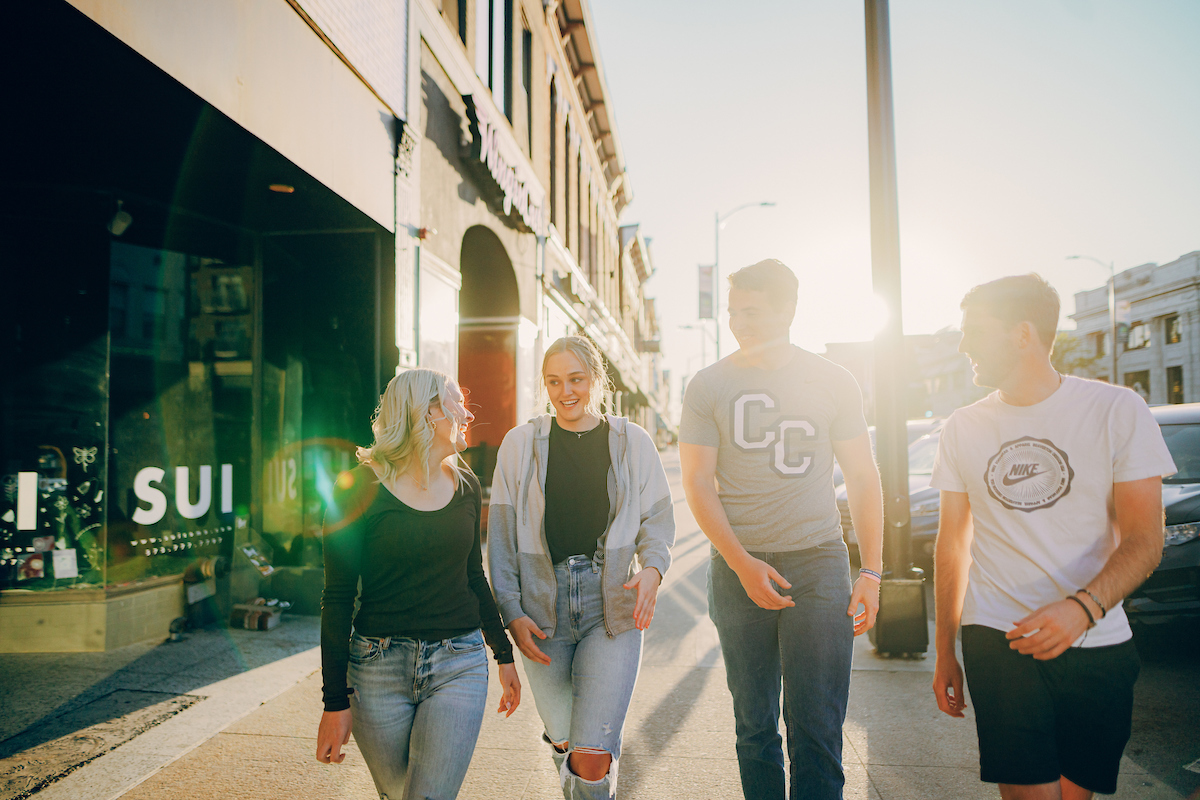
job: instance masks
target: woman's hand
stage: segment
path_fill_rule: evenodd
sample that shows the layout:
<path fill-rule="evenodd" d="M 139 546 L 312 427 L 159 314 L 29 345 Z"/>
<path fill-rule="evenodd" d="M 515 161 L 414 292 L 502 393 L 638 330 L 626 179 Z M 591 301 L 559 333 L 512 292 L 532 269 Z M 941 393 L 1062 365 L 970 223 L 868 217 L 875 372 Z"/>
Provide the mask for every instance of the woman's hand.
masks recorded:
<path fill-rule="evenodd" d="M 637 598 L 633 615 L 637 629 L 644 630 L 648 628 L 653 618 L 656 604 L 657 592 L 662 580 L 662 576 L 658 569 L 653 567 L 648 567 L 635 575 L 628 583 L 624 584 L 625 590 L 637 590 Z"/>
<path fill-rule="evenodd" d="M 521 693 L 521 685 L 515 664 L 498 664 L 499 677 L 503 693 L 497 713 L 506 712 L 506 718 L 511 716 L 519 706 Z"/>
<path fill-rule="evenodd" d="M 329 764 L 341 764 L 346 755 L 340 750 L 350 739 L 352 724 L 352 712 L 349 708 L 341 711 L 323 712 L 320 722 L 318 732 L 316 757 L 319 762 Z"/>
<path fill-rule="evenodd" d="M 526 657 L 535 662 L 548 666 L 552 661 L 544 652 L 540 650 L 534 642 L 534 637 L 545 640 L 546 636 L 528 615 L 512 621 L 508 627 L 513 636 L 518 648 Z"/>

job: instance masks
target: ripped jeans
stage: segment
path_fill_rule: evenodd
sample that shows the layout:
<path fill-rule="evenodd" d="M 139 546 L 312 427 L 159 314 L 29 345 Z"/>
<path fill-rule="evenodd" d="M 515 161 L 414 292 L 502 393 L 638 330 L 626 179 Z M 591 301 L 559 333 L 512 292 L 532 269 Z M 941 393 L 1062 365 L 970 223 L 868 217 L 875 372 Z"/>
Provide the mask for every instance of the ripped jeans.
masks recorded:
<path fill-rule="evenodd" d="M 482 633 L 477 630 L 456 638 L 431 642 L 404 638 L 369 638 L 354 634 L 351 639 L 347 679 L 351 688 L 352 732 L 382 799 L 389 800 L 451 800 L 456 797 L 466 774 L 477 741 L 485 709 L 488 681 L 488 664 Z"/>
<path fill-rule="evenodd" d="M 607 800 L 614 797 L 623 726 L 639 670 L 643 633 L 635 628 L 610 638 L 605 628 L 601 581 L 601 565 L 584 556 L 573 556 L 554 567 L 558 585 L 556 605 L 557 621 L 554 636 L 534 642 L 552 661 L 547 666 L 524 659 L 525 671 L 548 738 L 553 745 L 568 742 L 570 751 L 606 753 L 613 757 L 608 773 L 598 781 L 587 781 L 573 773 L 560 755 L 555 758 L 566 800 Z"/>

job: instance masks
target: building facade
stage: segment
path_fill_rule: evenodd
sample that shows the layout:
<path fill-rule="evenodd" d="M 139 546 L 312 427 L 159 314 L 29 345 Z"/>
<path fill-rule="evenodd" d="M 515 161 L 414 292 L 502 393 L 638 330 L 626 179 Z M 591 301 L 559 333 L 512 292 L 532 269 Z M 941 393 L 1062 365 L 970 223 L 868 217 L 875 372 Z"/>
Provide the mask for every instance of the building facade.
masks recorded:
<path fill-rule="evenodd" d="M 294 599 L 300 611 L 315 612 L 321 585 L 321 526 L 332 483 L 371 435 L 369 420 L 384 385 L 400 369 L 429 365 L 459 376 L 477 412 L 472 463 L 485 479 L 502 434 L 540 408 L 537 368 L 547 339 L 582 330 L 605 349 L 619 390 L 611 408 L 650 422 L 649 323 L 640 288 L 651 267 L 644 239 L 622 237 L 617 218 L 631 197 L 586 5 L 435 0 L 134 0 L 47 0 L 14 10 L 22 37 L 5 50 L 7 73 L 35 76 L 14 85 L 8 99 L 13 157 L 1 178 L 0 235 L 5 262 L 0 339 L 0 652 L 104 650 L 165 635 L 172 619 L 227 619 L 232 605 L 262 593 Z"/>
<path fill-rule="evenodd" d="M 1196 340 L 1200 325 L 1200 250 L 1163 265 L 1150 263 L 1121 271 L 1114 276 L 1118 323 L 1117 340 L 1118 370 L 1117 381 L 1134 389 L 1152 404 L 1200 402 L 1200 343 Z M 1111 381 L 1111 327 L 1107 285 L 1075 294 L 1075 312 L 1069 316 L 1077 324 L 1074 333 L 1088 362 L 1073 370 L 1078 374 L 1107 381 Z"/>
<path fill-rule="evenodd" d="M 413 0 L 409 99 L 414 112 L 412 150 L 417 168 L 412 200 L 417 210 L 413 339 L 401 345 L 401 361 L 438 367 L 456 375 L 473 399 L 476 422 L 468 434 L 470 461 L 485 483 L 490 482 L 495 452 L 507 431 L 545 408 L 538 375 L 544 348 L 561 336 L 583 332 L 603 350 L 616 391 L 609 409 L 655 429 L 648 355 L 658 340 L 646 327 L 642 285 L 652 270 L 648 247 L 635 228 L 622 229 L 618 217 L 633 197 L 588 4 L 580 0 L 544 3 L 539 0 Z"/>

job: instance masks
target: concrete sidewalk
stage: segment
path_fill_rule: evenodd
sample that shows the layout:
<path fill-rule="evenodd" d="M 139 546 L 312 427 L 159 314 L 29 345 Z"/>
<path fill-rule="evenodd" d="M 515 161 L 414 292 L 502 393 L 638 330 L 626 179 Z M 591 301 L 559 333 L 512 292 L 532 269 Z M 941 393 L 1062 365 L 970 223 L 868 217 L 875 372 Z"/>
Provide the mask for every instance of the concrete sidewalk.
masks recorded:
<path fill-rule="evenodd" d="M 241 716 L 216 732 L 201 714 L 212 698 L 203 700 L 39 793 L 38 798 L 157 800 L 164 798 L 373 798 L 377 796 L 359 752 L 351 742 L 344 764 L 329 767 L 314 761 L 315 737 L 321 709 L 317 653 L 313 650 L 289 658 L 284 667 L 264 666 L 228 680 L 241 683 L 225 689 L 226 699 L 243 692 Z M 684 502 L 673 454 L 668 454 L 679 531 L 674 564 L 662 588 L 655 621 L 647 636 L 642 669 L 626 728 L 618 794 L 622 798 L 741 798 L 734 747 L 733 715 L 715 630 L 707 617 L 706 576 L 709 548 Z M 998 798 L 995 788 L 979 782 L 973 719 L 952 720 L 937 711 L 930 687 L 933 661 L 894 661 L 875 657 L 865 636 L 857 641 L 844 748 L 847 798 L 902 800 Z M 562 796 L 545 746 L 540 740 L 541 726 L 528 691 L 518 712 L 508 721 L 492 713 L 499 699 L 493 679 L 488 713 L 461 798 L 556 800 Z M 1178 800 L 1184 797 L 1126 759 L 1118 799 Z M 209 696 L 211 686 L 190 690 L 188 695 Z M 266 700 L 283 683 L 291 687 Z M 261 700 L 247 694 L 255 686 Z"/>

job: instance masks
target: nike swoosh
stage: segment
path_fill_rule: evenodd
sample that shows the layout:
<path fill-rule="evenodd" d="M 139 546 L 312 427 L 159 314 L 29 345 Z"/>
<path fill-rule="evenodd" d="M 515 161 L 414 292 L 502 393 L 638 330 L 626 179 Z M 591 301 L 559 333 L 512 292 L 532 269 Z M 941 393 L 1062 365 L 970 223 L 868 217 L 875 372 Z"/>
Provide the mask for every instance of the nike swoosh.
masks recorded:
<path fill-rule="evenodd" d="M 1045 474 L 1045 472 L 1043 471 L 1029 474 L 1015 478 L 1011 478 L 1007 475 L 1002 478 L 1003 485 L 1010 486 L 1040 475 Z"/>

